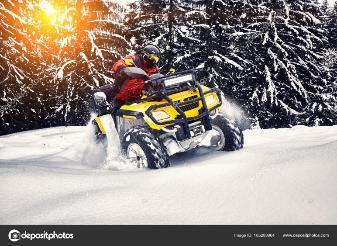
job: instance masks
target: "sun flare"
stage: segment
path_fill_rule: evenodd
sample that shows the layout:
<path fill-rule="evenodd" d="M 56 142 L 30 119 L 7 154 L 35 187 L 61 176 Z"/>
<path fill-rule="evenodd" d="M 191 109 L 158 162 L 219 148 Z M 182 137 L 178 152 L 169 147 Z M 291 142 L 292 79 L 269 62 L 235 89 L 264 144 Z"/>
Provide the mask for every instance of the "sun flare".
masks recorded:
<path fill-rule="evenodd" d="M 41 9 L 45 12 L 46 15 L 51 16 L 55 11 L 53 5 L 51 4 L 47 1 L 43 0 L 44 1 L 41 1 L 39 5 Z"/>

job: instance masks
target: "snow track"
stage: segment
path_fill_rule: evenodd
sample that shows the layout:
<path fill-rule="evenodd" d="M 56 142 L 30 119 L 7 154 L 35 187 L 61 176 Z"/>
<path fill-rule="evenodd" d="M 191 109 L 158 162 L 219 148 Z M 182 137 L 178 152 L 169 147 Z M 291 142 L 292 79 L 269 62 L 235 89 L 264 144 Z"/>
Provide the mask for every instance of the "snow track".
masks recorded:
<path fill-rule="evenodd" d="M 182 154 L 171 159 L 172 166 L 168 169 L 156 170 L 130 170 L 116 171 L 104 169 L 102 162 L 102 152 L 98 149 L 93 158 L 85 157 L 89 144 L 88 129 L 84 127 L 63 127 L 24 132 L 0 137 L 0 224 L 337 224 L 337 127 L 322 127 L 310 128 L 298 126 L 291 129 L 252 130 L 245 132 L 245 146 L 243 150 L 235 152 L 213 152 L 203 149 Z"/>

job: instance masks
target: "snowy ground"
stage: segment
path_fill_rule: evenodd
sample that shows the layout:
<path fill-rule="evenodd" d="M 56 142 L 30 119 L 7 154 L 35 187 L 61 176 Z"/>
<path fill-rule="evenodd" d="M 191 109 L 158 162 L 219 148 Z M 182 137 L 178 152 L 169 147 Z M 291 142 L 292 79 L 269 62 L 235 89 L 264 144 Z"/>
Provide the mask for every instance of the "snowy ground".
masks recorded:
<path fill-rule="evenodd" d="M 243 150 L 230 153 L 209 152 L 205 150 L 182 154 L 173 159 L 171 168 L 152 171 L 146 170 L 128 170 L 116 171 L 102 168 L 99 152 L 88 158 L 88 145 L 87 129 L 83 127 L 54 128 L 27 132 L 0 137 L 0 224 L 337 224 L 337 126 L 312 128 L 300 127 L 289 129 L 267 130 L 254 130 L 245 132 L 246 144 Z"/>

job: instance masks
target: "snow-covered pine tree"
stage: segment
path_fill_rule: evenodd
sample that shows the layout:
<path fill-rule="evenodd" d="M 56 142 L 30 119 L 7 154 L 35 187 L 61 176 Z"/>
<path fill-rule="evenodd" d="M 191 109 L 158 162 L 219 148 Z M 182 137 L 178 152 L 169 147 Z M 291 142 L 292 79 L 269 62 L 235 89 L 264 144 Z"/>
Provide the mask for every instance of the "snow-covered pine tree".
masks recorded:
<path fill-rule="evenodd" d="M 207 70 L 212 79 L 216 82 L 227 97 L 239 99 L 242 89 L 240 81 L 244 71 L 244 67 L 248 62 L 243 59 L 238 53 L 239 46 L 236 40 L 238 36 L 245 35 L 242 25 L 242 20 L 246 15 L 244 11 L 244 1 L 225 0 L 221 1 L 206 1 L 207 17 L 207 24 L 210 29 L 209 35 L 206 41 L 207 53 L 205 70 Z"/>
<path fill-rule="evenodd" d="M 51 65 L 51 84 L 55 90 L 52 99 L 53 111 L 48 116 L 51 122 L 58 125 L 73 124 L 83 124 L 88 120 L 89 114 L 89 106 L 93 88 L 109 83 L 113 83 L 112 74 L 112 64 L 118 59 L 122 57 L 130 46 L 129 42 L 123 37 L 123 23 L 126 10 L 124 6 L 113 0 L 80 0 L 70 3 L 65 1 L 68 4 L 69 14 L 65 19 L 72 19 L 71 25 L 63 27 L 69 31 L 62 34 L 60 38 L 53 40 L 60 46 L 56 53 L 58 60 Z"/>
<path fill-rule="evenodd" d="M 329 21 L 329 27 L 328 25 L 329 31 L 329 37 L 330 43 L 332 47 L 337 49 L 337 2 L 335 2 L 333 9 L 331 12 L 331 17 Z"/>
<path fill-rule="evenodd" d="M 1 133 L 20 130 L 59 125 L 84 123 L 89 116 L 88 103 L 93 87 L 113 82 L 111 76 L 112 63 L 125 54 L 130 45 L 123 35 L 123 23 L 127 8 L 112 0 L 80 0 L 76 1 L 58 0 L 24 0 L 22 1 L 6 1 L 0 3 L 0 30 L 1 54 L 0 59 L 1 79 Z"/>
<path fill-rule="evenodd" d="M 172 45 L 168 43 L 168 16 L 169 2 L 166 0 L 140 0 L 132 3 L 129 5 L 130 10 L 126 18 L 127 29 L 128 29 L 126 33 L 127 39 L 131 40 L 134 50 L 137 51 L 142 47 L 148 44 L 154 44 L 160 47 L 162 51 L 166 51 L 166 47 Z M 166 59 L 162 58 L 161 62 Z"/>
<path fill-rule="evenodd" d="M 329 75 L 328 77 L 329 83 L 326 89 L 327 93 L 327 97 L 329 97 L 331 106 L 330 107 L 334 113 L 335 117 L 332 121 L 335 125 L 337 122 L 337 1 L 332 8 L 328 6 L 325 2 L 323 4 L 324 22 L 327 35 L 330 44 L 326 47 L 324 57 L 324 63 L 329 71 Z"/>
<path fill-rule="evenodd" d="M 194 68 L 203 63 L 205 59 L 205 51 L 206 45 L 204 36 L 206 32 L 209 32 L 209 27 L 206 25 L 205 0 L 168 0 L 164 1 L 144 0 L 134 2 L 130 6 L 131 11 L 129 12 L 127 24 L 129 29 L 129 38 L 134 41 L 136 49 L 150 43 L 157 45 L 161 48 L 163 54 L 160 64 L 163 71 L 166 72 L 173 66 L 177 71 Z"/>
<path fill-rule="evenodd" d="M 329 7 L 329 1 L 327 0 L 323 0 L 322 4 L 321 9 L 324 14 L 328 11 Z"/>
<path fill-rule="evenodd" d="M 36 127 L 36 120 L 39 119 L 39 111 L 41 111 L 42 105 L 38 91 L 40 86 L 40 75 L 44 69 L 41 67 L 42 55 L 38 44 L 32 42 L 32 37 L 29 30 L 33 27 L 29 17 L 33 7 L 33 1 L 25 0 L 23 1 L 2 1 L 0 4 L 0 99 L 0 135 L 16 131 L 31 129 Z"/>
<path fill-rule="evenodd" d="M 173 61 L 173 65 L 181 69 L 196 67 L 203 63 L 207 72 L 220 86 L 225 93 L 243 104 L 250 115 L 254 118 L 259 118 L 262 127 L 289 126 L 303 121 L 303 117 L 308 120 L 308 115 L 316 115 L 310 106 L 325 103 L 330 108 L 331 101 L 327 98 L 326 89 L 329 83 L 326 79 L 327 71 L 322 62 L 323 55 L 326 39 L 319 17 L 321 16 L 319 4 L 316 0 L 295 1 L 279 0 L 268 1 L 262 0 L 235 1 L 231 0 L 213 1 L 180 1 L 176 0 L 162 1 L 140 0 L 132 5 L 130 29 L 137 44 L 152 42 L 164 46 L 165 50 L 164 60 Z M 321 124 L 329 124 L 331 116 L 326 115 L 320 120 L 315 120 Z M 174 16 L 169 15 L 173 9 Z M 305 124 L 311 124 L 309 119 Z"/>
<path fill-rule="evenodd" d="M 299 55 L 305 57 L 307 65 L 310 70 L 310 73 L 307 72 L 305 67 L 300 67 L 300 76 L 305 84 L 305 88 L 308 94 L 308 103 L 304 111 L 304 121 L 299 117 L 299 123 L 303 122 L 307 125 L 333 125 L 336 121 L 336 98 L 334 95 L 334 86 L 330 77 L 330 68 L 326 65 L 325 60 L 326 48 L 329 46 L 328 41 L 329 34 L 324 29 L 324 24 L 318 18 L 323 15 L 319 1 L 315 0 L 307 1 L 305 5 L 300 1 L 291 1 L 290 4 L 291 8 L 297 16 L 298 22 L 304 26 L 305 31 L 304 35 L 312 35 L 312 39 L 308 39 L 311 48 L 308 51 L 298 52 Z M 310 25 L 306 20 L 310 20 L 314 25 Z M 311 55 L 311 59 L 307 54 Z M 308 76 L 313 73 L 313 76 Z"/>
<path fill-rule="evenodd" d="M 242 86 L 250 91 L 244 98 L 246 107 L 252 116 L 258 118 L 262 127 L 280 127 L 298 123 L 300 118 L 307 112 L 313 113 L 310 108 L 315 102 L 324 101 L 323 90 L 327 83 L 326 76 L 326 70 L 322 62 L 323 48 L 326 43 L 326 39 L 320 20 L 316 17 L 320 15 L 320 6 L 316 0 L 307 0 L 303 1 L 297 0 L 290 1 L 280 0 L 269 1 L 261 0 L 248 0 L 245 5 L 246 18 L 243 29 L 252 35 L 244 35 L 239 40 L 241 55 L 253 65 L 245 71 L 247 75 Z M 320 101 L 317 97 L 322 98 Z"/>
<path fill-rule="evenodd" d="M 186 0 L 181 2 L 176 1 L 172 9 L 174 22 L 172 34 L 173 38 L 172 59 L 172 66 L 177 69 L 177 71 L 204 67 L 207 59 L 208 48 L 207 43 L 208 38 L 210 35 L 210 27 L 207 22 L 206 5 L 207 1 L 201 0 Z M 177 16 L 178 9 L 180 14 Z"/>
<path fill-rule="evenodd" d="M 326 25 L 328 36 L 329 44 L 329 48 L 330 48 L 337 51 L 337 1 L 332 9 L 328 9 L 325 11 L 326 19 Z"/>

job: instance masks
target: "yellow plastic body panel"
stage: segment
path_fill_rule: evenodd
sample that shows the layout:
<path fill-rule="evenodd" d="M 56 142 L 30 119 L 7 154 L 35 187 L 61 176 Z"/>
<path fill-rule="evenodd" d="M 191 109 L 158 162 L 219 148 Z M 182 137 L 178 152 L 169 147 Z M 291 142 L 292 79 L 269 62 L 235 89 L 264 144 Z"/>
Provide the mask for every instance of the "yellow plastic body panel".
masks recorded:
<path fill-rule="evenodd" d="M 128 105 L 123 105 L 120 109 L 125 110 L 139 112 L 143 113 L 144 119 L 151 128 L 157 130 L 161 130 L 165 126 L 170 125 L 158 125 L 153 122 L 145 113 L 148 108 L 154 105 L 158 105 L 168 103 L 164 98 L 162 101 L 158 101 L 146 102 L 136 103 Z M 200 97 L 198 90 L 187 90 L 182 92 L 176 93 L 169 96 L 171 100 L 177 102 L 177 101 L 182 102 L 187 98 L 195 96 Z M 171 106 L 167 106 L 159 108 L 154 111 L 165 111 L 170 117 L 162 121 L 172 121 L 180 114 Z M 187 118 L 197 117 L 199 115 L 199 111 L 202 107 L 202 103 L 200 99 L 198 107 L 184 112 Z M 207 105 L 208 109 L 212 108 L 220 103 L 217 93 L 213 92 L 206 95 L 205 98 L 207 101 L 207 97 L 215 97 L 215 103 L 210 104 Z M 203 85 L 202 88 L 203 92 L 208 92 L 209 88 Z"/>
<path fill-rule="evenodd" d="M 100 118 L 98 117 L 96 117 L 95 120 L 97 123 L 99 128 L 102 133 L 102 134 L 106 134 L 105 130 L 102 123 Z"/>

